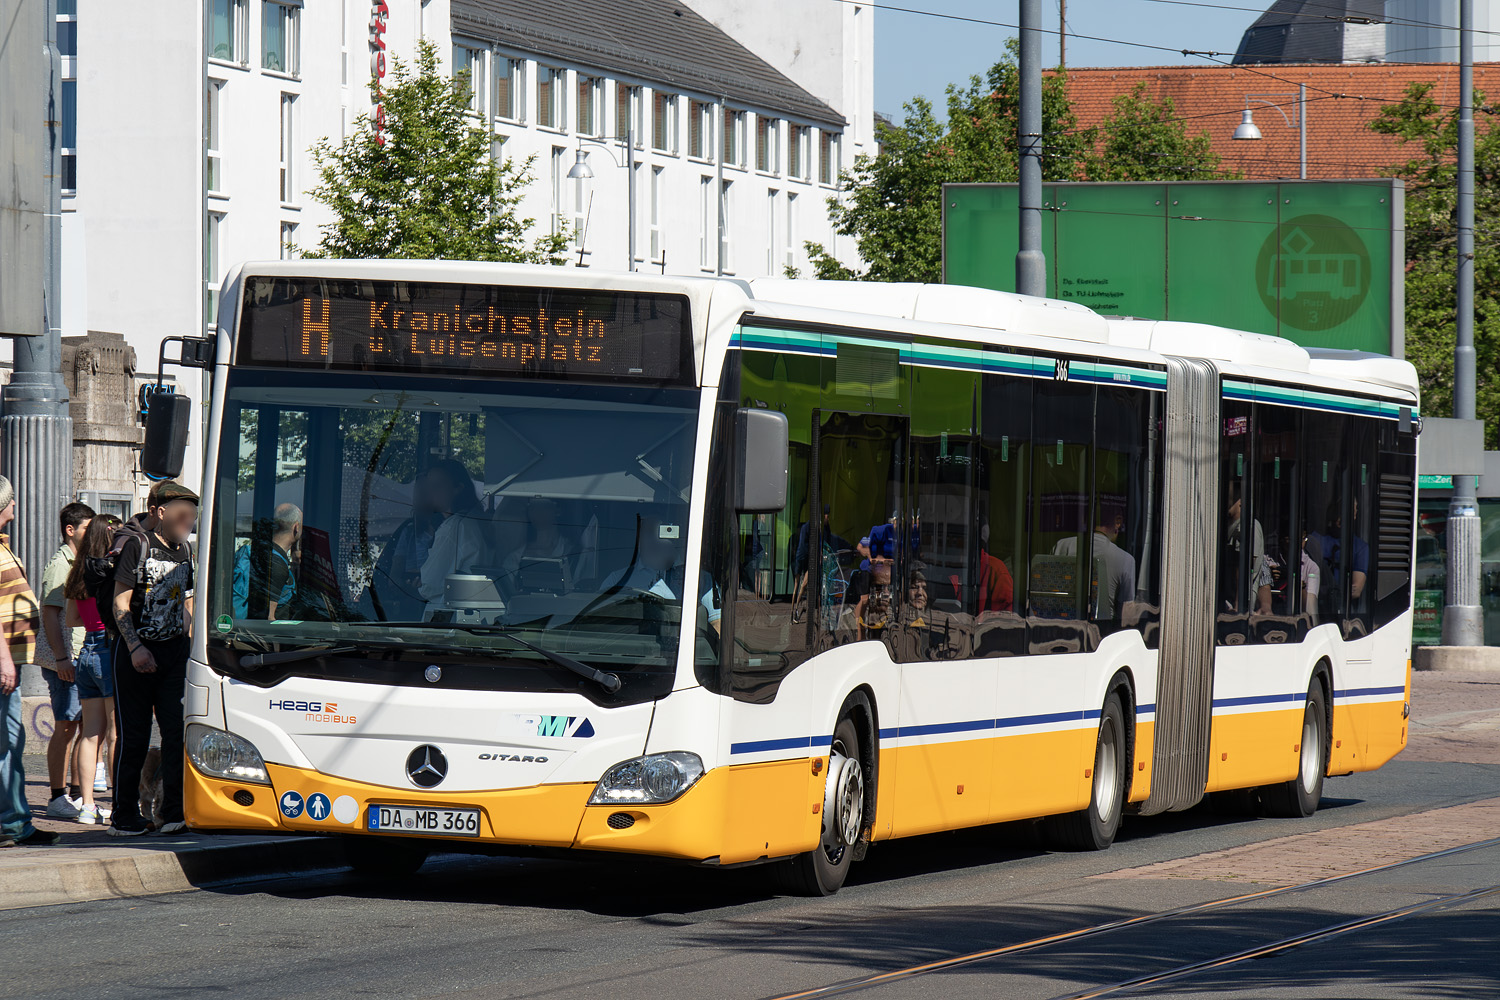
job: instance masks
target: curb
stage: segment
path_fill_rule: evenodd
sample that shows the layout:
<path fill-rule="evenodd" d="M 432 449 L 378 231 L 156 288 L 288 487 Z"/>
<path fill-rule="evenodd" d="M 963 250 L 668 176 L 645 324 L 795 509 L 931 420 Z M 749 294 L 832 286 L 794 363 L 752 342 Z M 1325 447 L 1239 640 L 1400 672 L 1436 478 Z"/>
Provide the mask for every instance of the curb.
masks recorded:
<path fill-rule="evenodd" d="M 193 846 L 181 850 L 141 848 L 86 847 L 55 849 L 12 848 L 0 854 L 0 859 L 22 862 L 0 866 L 0 909 L 7 909 L 178 892 L 216 883 L 342 867 L 346 865 L 339 840 L 331 837 L 277 837 L 230 844 Z M 47 853 L 33 862 L 32 856 Z"/>
<path fill-rule="evenodd" d="M 1460 646 L 1424 646 L 1413 649 L 1413 669 L 1425 671 L 1500 671 L 1500 647 L 1490 646 L 1465 647 Z"/>

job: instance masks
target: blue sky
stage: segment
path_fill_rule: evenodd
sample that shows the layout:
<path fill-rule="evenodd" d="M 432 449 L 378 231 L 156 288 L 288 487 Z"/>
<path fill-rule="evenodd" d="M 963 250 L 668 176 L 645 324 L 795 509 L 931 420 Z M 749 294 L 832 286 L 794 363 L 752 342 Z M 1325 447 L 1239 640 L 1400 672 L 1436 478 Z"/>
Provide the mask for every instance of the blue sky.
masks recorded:
<path fill-rule="evenodd" d="M 1082 67 L 1198 64 L 1211 65 L 1202 59 L 1183 57 L 1176 51 L 1184 48 L 1233 53 L 1245 28 L 1271 4 L 1249 0 L 1203 0 L 1229 9 L 1145 0 L 1068 0 L 1067 65 Z M 1000 57 L 1005 39 L 1017 33 L 1013 29 L 882 9 L 876 9 L 875 108 L 900 120 L 902 104 L 917 93 L 929 97 L 942 116 L 945 85 L 985 71 Z M 1011 23 L 1017 22 L 1019 5 L 1015 0 L 879 0 L 896 6 Z M 1160 45 L 1175 51 L 1162 51 L 1072 37 L 1072 33 Z M 1058 22 L 1057 0 L 1042 0 L 1044 27 L 1055 32 Z M 1044 64 L 1056 65 L 1059 42 L 1055 34 L 1043 38 Z"/>

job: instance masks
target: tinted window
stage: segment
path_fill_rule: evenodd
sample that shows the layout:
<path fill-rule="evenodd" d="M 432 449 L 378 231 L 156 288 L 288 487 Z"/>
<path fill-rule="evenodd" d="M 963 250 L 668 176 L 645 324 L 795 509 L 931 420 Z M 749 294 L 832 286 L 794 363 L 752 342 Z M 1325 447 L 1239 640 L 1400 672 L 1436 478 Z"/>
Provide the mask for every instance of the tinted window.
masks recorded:
<path fill-rule="evenodd" d="M 1089 623 L 1098 599 L 1101 569 L 1092 557 L 1092 523 L 1097 513 L 1094 495 L 1094 387 L 1075 383 L 1057 382 L 1036 384 L 1033 391 L 1033 446 L 1031 458 L 1031 531 L 1029 548 L 1027 609 L 1029 649 L 1033 653 L 1087 651 L 1097 646 L 1097 630 Z"/>
<path fill-rule="evenodd" d="M 975 503 L 977 518 L 976 584 L 969 605 L 975 617 L 975 656 L 1016 655 L 1026 652 L 1025 623 L 1020 612 L 1026 605 L 1029 474 L 1031 460 L 1032 380 L 989 373 L 982 376 L 979 412 L 980 435 Z"/>

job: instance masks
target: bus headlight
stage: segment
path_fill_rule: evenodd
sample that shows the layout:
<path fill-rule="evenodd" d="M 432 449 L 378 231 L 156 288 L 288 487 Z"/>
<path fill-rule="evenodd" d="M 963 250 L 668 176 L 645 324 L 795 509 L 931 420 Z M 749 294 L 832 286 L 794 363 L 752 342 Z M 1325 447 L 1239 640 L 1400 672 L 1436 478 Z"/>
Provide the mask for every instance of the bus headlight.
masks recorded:
<path fill-rule="evenodd" d="M 205 775 L 244 782 L 269 785 L 270 781 L 262 758 L 257 749 L 248 741 L 230 732 L 195 723 L 188 726 L 185 733 L 185 749 L 194 766 Z"/>
<path fill-rule="evenodd" d="M 701 757 L 691 752 L 673 751 L 635 758 L 613 765 L 602 776 L 589 800 L 590 804 L 659 804 L 672 801 L 689 789 L 704 773 Z"/>

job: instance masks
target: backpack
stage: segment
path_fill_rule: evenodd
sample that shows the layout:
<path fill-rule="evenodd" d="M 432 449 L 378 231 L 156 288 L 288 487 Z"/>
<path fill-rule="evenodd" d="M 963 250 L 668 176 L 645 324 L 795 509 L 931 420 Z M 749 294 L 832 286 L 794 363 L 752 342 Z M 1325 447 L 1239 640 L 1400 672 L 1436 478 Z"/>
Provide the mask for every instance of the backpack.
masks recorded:
<path fill-rule="evenodd" d="M 117 633 L 118 629 L 114 614 L 113 585 L 119 557 L 127 541 L 134 537 L 144 549 L 149 545 L 149 537 L 143 526 L 142 515 L 128 519 L 117 531 L 108 552 L 104 556 L 86 558 L 84 566 L 84 588 L 94 596 L 100 617 L 110 632 Z M 142 581 L 146 561 L 143 557 L 139 562 L 136 573 L 138 583 Z"/>

